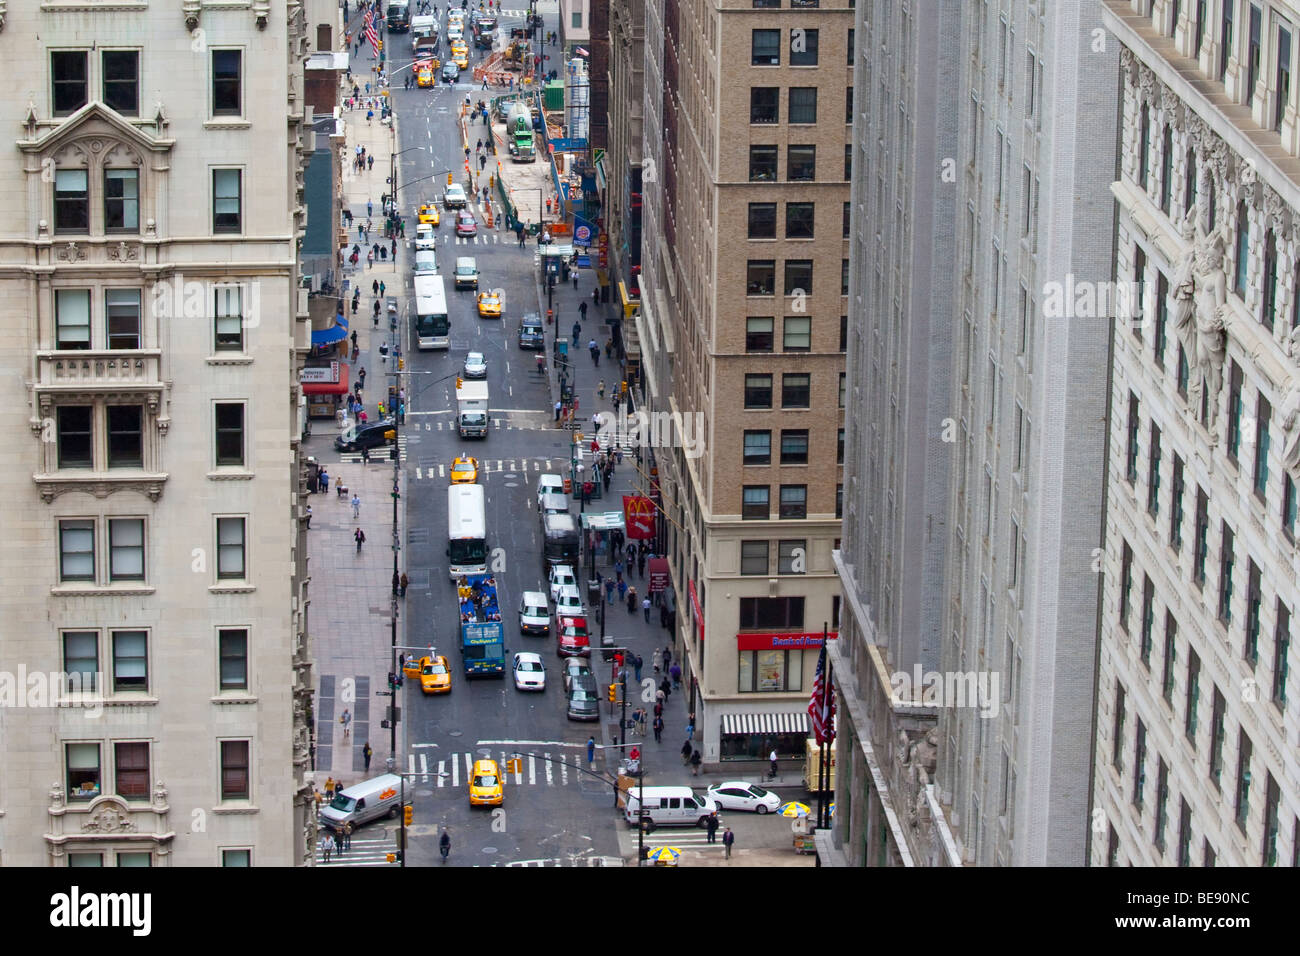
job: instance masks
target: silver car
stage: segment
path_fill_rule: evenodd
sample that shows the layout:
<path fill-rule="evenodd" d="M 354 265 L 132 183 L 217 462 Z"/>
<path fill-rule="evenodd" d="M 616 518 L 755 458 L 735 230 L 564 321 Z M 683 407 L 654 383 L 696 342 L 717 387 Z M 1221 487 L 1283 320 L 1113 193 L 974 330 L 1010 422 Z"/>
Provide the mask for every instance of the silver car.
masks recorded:
<path fill-rule="evenodd" d="M 464 378 L 479 379 L 485 378 L 487 373 L 486 362 L 483 353 L 479 352 L 469 352 L 465 360 L 463 368 Z"/>

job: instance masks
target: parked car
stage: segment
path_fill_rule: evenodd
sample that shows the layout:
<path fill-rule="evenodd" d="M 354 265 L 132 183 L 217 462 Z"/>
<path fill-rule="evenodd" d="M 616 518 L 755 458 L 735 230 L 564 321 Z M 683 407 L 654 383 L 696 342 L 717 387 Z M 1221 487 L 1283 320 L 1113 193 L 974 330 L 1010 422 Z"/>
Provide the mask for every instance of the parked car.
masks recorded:
<path fill-rule="evenodd" d="M 719 808 L 753 812 L 764 814 L 776 811 L 782 802 L 777 794 L 756 784 L 742 781 L 728 781 L 709 786 L 706 794 L 715 801 Z"/>
<path fill-rule="evenodd" d="M 539 691 L 545 691 L 545 670 L 543 662 L 538 654 L 530 652 L 519 652 L 514 655 L 513 671 L 515 685 L 518 690 Z"/>
<path fill-rule="evenodd" d="M 486 361 L 482 352 L 469 352 L 466 357 L 463 368 L 463 374 L 465 378 L 480 379 L 485 378 L 487 372 Z"/>

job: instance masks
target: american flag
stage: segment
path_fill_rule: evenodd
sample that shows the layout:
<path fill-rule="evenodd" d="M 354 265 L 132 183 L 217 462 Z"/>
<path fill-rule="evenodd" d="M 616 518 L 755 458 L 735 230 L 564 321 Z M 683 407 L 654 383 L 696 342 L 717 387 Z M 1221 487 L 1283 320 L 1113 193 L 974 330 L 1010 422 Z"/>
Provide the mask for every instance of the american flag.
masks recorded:
<path fill-rule="evenodd" d="M 365 37 L 370 44 L 374 55 L 378 55 L 378 35 L 373 20 L 373 10 L 367 10 L 365 21 Z"/>
<path fill-rule="evenodd" d="M 812 694 L 808 708 L 808 713 L 812 721 L 814 734 L 819 745 L 833 741 L 835 736 L 834 722 L 836 703 L 833 685 L 828 687 L 826 669 L 827 664 L 825 642 L 823 641 L 817 664 Z"/>

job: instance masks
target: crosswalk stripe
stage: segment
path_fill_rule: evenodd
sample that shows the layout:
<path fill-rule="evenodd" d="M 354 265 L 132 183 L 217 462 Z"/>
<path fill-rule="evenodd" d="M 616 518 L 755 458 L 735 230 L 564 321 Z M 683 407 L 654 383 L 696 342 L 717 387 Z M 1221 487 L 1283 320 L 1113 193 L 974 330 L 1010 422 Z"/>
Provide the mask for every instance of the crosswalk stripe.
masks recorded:
<path fill-rule="evenodd" d="M 528 762 L 529 784 L 532 785 L 536 783 L 536 774 L 535 757 L 530 755 L 528 758 Z"/>
<path fill-rule="evenodd" d="M 459 787 L 459 761 L 453 758 L 452 763 L 452 787 Z"/>
<path fill-rule="evenodd" d="M 437 785 L 440 789 L 445 786 L 446 770 L 445 765 L 446 761 L 439 761 L 437 775 Z"/>

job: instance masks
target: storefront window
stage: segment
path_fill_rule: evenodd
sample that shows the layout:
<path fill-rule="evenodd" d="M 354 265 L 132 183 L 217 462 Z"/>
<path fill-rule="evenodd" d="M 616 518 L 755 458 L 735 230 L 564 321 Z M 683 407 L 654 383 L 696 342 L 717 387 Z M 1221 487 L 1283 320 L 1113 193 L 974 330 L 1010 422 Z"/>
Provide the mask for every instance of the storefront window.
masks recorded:
<path fill-rule="evenodd" d="M 765 693 L 798 691 L 802 690 L 803 651 L 772 650 L 739 651 L 738 662 L 738 692 L 743 693 Z"/>
<path fill-rule="evenodd" d="M 804 756 L 807 737 L 804 732 L 767 734 L 723 733 L 720 739 L 719 757 L 723 761 L 766 761 L 771 750 L 775 749 L 782 760 L 800 758 Z"/>

